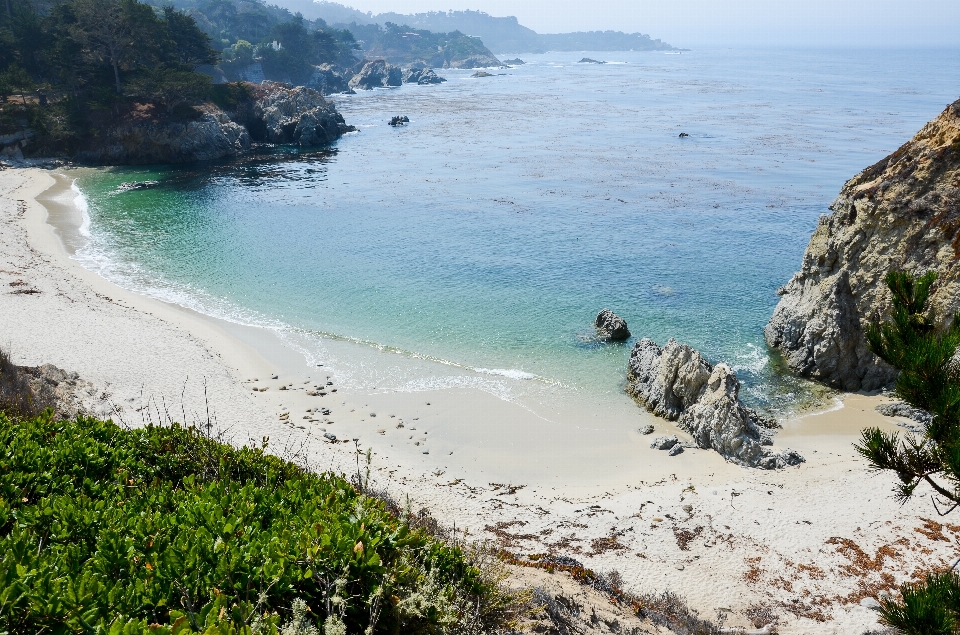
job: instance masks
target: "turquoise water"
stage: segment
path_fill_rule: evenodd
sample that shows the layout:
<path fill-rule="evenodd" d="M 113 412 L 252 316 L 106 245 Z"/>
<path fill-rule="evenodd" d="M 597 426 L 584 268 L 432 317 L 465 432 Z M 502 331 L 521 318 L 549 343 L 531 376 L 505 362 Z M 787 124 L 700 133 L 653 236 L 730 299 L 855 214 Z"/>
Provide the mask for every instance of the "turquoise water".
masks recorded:
<path fill-rule="evenodd" d="M 811 231 L 846 179 L 897 148 L 960 94 L 960 55 L 955 51 L 718 51 L 682 53 L 560 53 L 523 57 L 530 63 L 489 78 L 470 78 L 471 71 L 444 71 L 449 81 L 441 86 L 409 86 L 334 98 L 347 121 L 361 128 L 329 149 L 300 153 L 279 148 L 242 162 L 169 168 L 122 168 L 86 174 L 77 182 L 88 201 L 91 243 L 77 255 L 85 264 L 122 285 L 222 317 L 296 333 L 297 346 L 322 350 L 324 338 L 344 339 L 466 368 L 509 382 L 620 399 L 631 344 L 600 344 L 591 337 L 593 317 L 605 306 L 624 316 L 635 336 L 675 337 L 702 350 L 710 359 L 730 362 L 748 386 L 748 400 L 775 410 L 796 402 L 804 386 L 779 374 L 763 342 L 762 329 L 777 302 L 775 291 L 797 268 Z M 396 130 L 385 123 L 396 114 L 407 114 L 412 123 Z M 576 65 L 584 55 L 612 62 L 605 65 Z M 410 377 L 397 376 L 395 386 L 410 385 Z"/>

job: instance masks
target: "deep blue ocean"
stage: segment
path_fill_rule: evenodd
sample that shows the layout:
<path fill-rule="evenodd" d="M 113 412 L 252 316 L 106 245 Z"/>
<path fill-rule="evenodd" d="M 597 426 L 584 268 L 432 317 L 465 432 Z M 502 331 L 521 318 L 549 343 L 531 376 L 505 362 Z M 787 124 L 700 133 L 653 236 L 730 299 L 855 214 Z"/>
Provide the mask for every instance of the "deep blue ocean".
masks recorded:
<path fill-rule="evenodd" d="M 626 318 L 635 337 L 676 338 L 701 349 L 710 360 L 730 362 L 747 385 L 746 399 L 774 410 L 789 408 L 805 395 L 808 387 L 783 375 L 763 342 L 762 329 L 778 300 L 775 292 L 797 269 L 811 232 L 846 180 L 890 153 L 960 96 L 960 54 L 955 50 L 726 50 L 682 52 L 564 53 L 522 56 L 527 64 L 473 79 L 473 71 L 440 71 L 449 80 L 440 86 L 407 86 L 332 97 L 347 121 L 360 129 L 329 148 L 303 152 L 277 148 L 245 161 L 176 167 L 124 168 L 84 172 L 77 183 L 87 200 L 90 242 L 77 256 L 88 266 L 126 287 L 227 319 L 273 327 L 364 386 L 343 345 L 332 355 L 323 342 L 355 342 L 419 361 L 376 380 L 379 386 L 405 389 L 422 384 L 434 359 L 465 383 L 510 393 L 520 385 L 620 400 L 631 344 L 601 344 L 592 337 L 592 319 L 606 306 Z M 409 115 L 410 124 L 395 129 L 386 124 L 392 115 Z M 585 56 L 608 61 L 601 65 L 575 63 Z"/>

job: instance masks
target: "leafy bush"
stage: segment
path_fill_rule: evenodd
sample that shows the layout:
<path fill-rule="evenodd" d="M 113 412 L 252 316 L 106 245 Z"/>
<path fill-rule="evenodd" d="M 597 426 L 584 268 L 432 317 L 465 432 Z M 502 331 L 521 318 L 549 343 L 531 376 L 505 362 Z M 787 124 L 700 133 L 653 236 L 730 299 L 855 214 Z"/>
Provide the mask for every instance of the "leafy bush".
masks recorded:
<path fill-rule="evenodd" d="M 461 549 L 444 544 L 387 512 L 381 502 L 363 495 L 341 477 L 314 474 L 266 453 L 266 446 L 234 448 L 209 439 L 195 429 L 178 426 L 124 430 L 112 423 L 81 417 L 74 421 L 56 421 L 50 411 L 35 418 L 15 419 L 0 413 L 0 598 L 0 633 L 210 634 L 297 633 L 468 633 L 486 629 L 484 606 L 503 607 L 503 596 Z"/>

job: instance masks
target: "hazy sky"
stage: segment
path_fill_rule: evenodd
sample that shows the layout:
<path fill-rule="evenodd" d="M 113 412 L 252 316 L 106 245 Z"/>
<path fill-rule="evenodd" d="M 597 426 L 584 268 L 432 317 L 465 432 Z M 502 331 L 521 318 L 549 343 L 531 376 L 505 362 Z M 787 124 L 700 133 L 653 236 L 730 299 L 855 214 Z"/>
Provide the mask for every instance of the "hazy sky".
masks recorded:
<path fill-rule="evenodd" d="M 482 10 L 493 15 L 516 15 L 522 24 L 542 33 L 607 29 L 644 32 L 679 46 L 727 43 L 783 44 L 808 44 L 860 46 L 889 45 L 921 46 L 928 45 L 960 47 L 960 0 L 563 0 L 337 0 L 363 11 L 412 13 L 431 10 L 464 9 Z"/>

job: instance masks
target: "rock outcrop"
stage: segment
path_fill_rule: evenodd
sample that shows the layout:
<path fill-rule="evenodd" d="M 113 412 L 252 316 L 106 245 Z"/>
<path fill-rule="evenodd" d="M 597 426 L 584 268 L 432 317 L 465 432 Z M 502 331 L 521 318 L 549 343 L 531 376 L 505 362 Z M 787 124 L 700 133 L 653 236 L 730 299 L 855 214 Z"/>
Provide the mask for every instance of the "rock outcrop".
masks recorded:
<path fill-rule="evenodd" d="M 402 85 L 402 72 L 399 67 L 388 64 L 383 60 L 374 60 L 366 63 L 361 69 L 349 82 L 350 87 L 356 89 L 368 90 L 376 88 L 387 87 L 394 87 Z"/>
<path fill-rule="evenodd" d="M 262 123 L 265 141 L 280 144 L 294 144 L 304 147 L 323 145 L 336 140 L 346 132 L 356 129 L 351 126 L 347 126 L 342 116 L 318 91 L 303 87 L 285 88 L 274 84 L 268 93 L 256 100 L 253 109 L 254 117 Z"/>
<path fill-rule="evenodd" d="M 426 68 L 411 68 L 404 72 L 403 79 L 403 83 L 415 83 L 421 85 L 439 84 L 448 80 L 437 75 L 432 69 Z"/>
<path fill-rule="evenodd" d="M 821 218 L 805 252 L 800 270 L 778 292 L 781 298 L 765 331 L 766 342 L 780 350 L 793 372 L 844 390 L 873 390 L 889 384 L 896 379 L 896 371 L 875 357 L 868 349 L 864 334 L 865 324 L 889 315 L 890 299 L 884 280 L 890 269 L 901 269 L 917 274 L 934 269 L 939 275 L 930 300 L 938 316 L 945 318 L 960 310 L 960 100 L 956 101 L 900 149 L 847 182 L 831 206 L 833 214 Z"/>
<path fill-rule="evenodd" d="M 496 57 L 491 54 L 475 54 L 462 59 L 445 62 L 444 66 L 449 68 L 462 69 L 471 69 L 491 67 L 498 67 L 502 65 Z"/>
<path fill-rule="evenodd" d="M 76 158 L 81 161 L 103 164 L 131 164 L 180 163 L 220 159 L 238 156 L 250 149 L 251 139 L 248 131 L 220 111 L 202 113 L 198 120 L 169 122 L 163 121 L 129 122 L 110 129 L 94 148 L 78 152 Z"/>
<path fill-rule="evenodd" d="M 348 83 L 353 73 L 338 66 L 330 64 L 324 64 L 316 67 L 310 79 L 307 83 L 307 88 L 312 88 L 325 95 L 348 92 L 353 92 Z"/>
<path fill-rule="evenodd" d="M 626 341 L 631 335 L 625 320 L 614 313 L 610 310 L 605 308 L 599 312 L 595 320 L 595 327 L 599 338 L 614 341 Z"/>
<path fill-rule="evenodd" d="M 697 447 L 716 450 L 728 460 L 742 465 L 767 469 L 776 469 L 803 462 L 803 458 L 791 449 L 777 452 L 765 446 L 772 445 L 772 422 L 763 418 L 739 400 L 740 383 L 734 372 L 725 364 L 711 365 L 698 351 L 671 338 L 663 348 L 648 338 L 642 338 L 635 346 L 630 357 L 627 381 L 627 392 L 656 415 L 678 422 L 679 427 L 692 435 Z"/>

